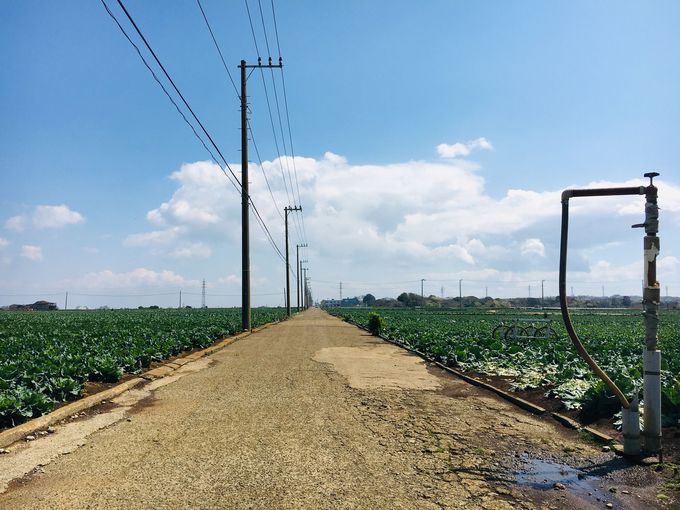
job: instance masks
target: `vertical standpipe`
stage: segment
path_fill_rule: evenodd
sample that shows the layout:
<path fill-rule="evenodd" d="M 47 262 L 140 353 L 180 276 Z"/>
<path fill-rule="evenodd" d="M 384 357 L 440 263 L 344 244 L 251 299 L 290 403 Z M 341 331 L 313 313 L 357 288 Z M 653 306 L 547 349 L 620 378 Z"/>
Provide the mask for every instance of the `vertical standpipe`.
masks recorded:
<path fill-rule="evenodd" d="M 659 192 L 652 182 L 657 173 L 644 174 L 650 178 L 650 185 L 646 188 L 645 221 L 643 225 L 637 225 L 633 227 L 644 226 L 645 230 L 644 245 L 644 261 L 643 300 L 645 327 L 644 374 L 644 385 L 643 394 L 644 404 L 643 427 L 643 448 L 648 453 L 656 453 L 661 451 L 661 382 L 660 378 L 661 362 L 661 354 L 657 347 L 658 312 L 660 300 L 660 285 L 657 280 L 656 263 L 660 248 L 658 233 L 659 226 L 657 197 Z"/>
<path fill-rule="evenodd" d="M 644 401 L 643 448 L 646 453 L 661 453 L 661 390 L 660 379 L 661 357 L 657 347 L 658 309 L 660 301 L 660 285 L 656 277 L 656 260 L 659 253 L 657 189 L 653 184 L 653 179 L 659 173 L 654 172 L 643 174 L 651 180 L 649 186 L 642 187 L 571 190 L 565 190 L 562 194 L 562 224 L 559 273 L 560 303 L 566 329 L 575 346 L 585 361 L 617 397 L 621 402 L 623 410 L 624 453 L 637 456 L 640 452 L 639 417 L 637 397 L 629 403 L 621 391 L 591 358 L 578 338 L 570 318 L 566 296 L 566 273 L 569 199 L 573 197 L 586 197 L 645 194 L 646 198 L 644 223 L 632 227 L 645 227 L 644 254 L 643 301 L 645 325 L 645 347 L 643 359 L 644 371 L 644 381 L 643 395 Z"/>

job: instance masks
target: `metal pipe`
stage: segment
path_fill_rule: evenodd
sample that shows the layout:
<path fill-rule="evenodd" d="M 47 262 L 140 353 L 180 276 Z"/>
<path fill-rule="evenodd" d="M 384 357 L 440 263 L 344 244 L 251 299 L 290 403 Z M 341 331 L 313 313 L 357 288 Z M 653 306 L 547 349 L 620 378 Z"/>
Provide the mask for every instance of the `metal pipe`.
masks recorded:
<path fill-rule="evenodd" d="M 569 212 L 569 198 L 574 197 L 608 196 L 617 195 L 640 195 L 645 193 L 645 187 L 639 187 L 565 190 L 562 194 L 562 210 L 559 276 L 559 284 L 560 306 L 566 330 L 576 349 L 583 359 L 619 400 L 624 409 L 630 408 L 630 404 L 625 396 L 621 391 L 589 354 L 578 337 L 569 314 L 566 291 L 567 248 Z"/>
<path fill-rule="evenodd" d="M 644 412 L 643 417 L 643 445 L 646 453 L 656 453 L 661 451 L 661 381 L 660 377 L 661 363 L 661 354 L 657 347 L 658 310 L 661 297 L 661 286 L 657 280 L 656 263 L 660 248 L 660 243 L 657 235 L 659 227 L 657 198 L 658 190 L 653 184 L 653 178 L 659 174 L 654 172 L 644 175 L 650 178 L 650 184 L 646 189 L 645 220 L 643 224 L 632 227 L 645 227 L 644 250 L 643 300 L 645 327 L 645 339 L 643 387 Z"/>

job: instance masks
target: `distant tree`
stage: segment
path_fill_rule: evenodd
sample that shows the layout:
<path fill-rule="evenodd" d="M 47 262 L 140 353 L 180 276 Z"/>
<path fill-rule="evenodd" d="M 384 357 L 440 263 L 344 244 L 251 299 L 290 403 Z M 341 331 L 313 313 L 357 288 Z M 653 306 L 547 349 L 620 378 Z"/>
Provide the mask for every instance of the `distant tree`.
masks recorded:
<path fill-rule="evenodd" d="M 409 296 L 406 292 L 402 292 L 397 298 L 397 301 L 401 302 L 403 305 L 408 306 L 409 304 Z"/>
<path fill-rule="evenodd" d="M 372 294 L 368 293 L 363 298 L 363 304 L 369 307 L 375 306 L 374 305 L 377 299 Z"/>
<path fill-rule="evenodd" d="M 375 301 L 374 306 L 377 307 L 397 307 L 402 305 L 400 302 L 395 299 L 391 298 L 380 298 Z"/>
<path fill-rule="evenodd" d="M 628 296 L 623 296 L 621 303 L 623 307 L 630 307 L 632 304 L 631 298 Z"/>

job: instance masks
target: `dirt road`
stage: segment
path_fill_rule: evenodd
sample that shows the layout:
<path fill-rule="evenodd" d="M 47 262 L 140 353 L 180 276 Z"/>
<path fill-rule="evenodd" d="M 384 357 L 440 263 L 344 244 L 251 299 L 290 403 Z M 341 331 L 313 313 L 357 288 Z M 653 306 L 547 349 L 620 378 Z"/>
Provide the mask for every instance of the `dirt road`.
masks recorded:
<path fill-rule="evenodd" d="M 10 453 L 0 456 L 0 509 L 255 508 L 259 509 L 416 508 L 607 508 L 648 508 L 657 506 L 653 472 L 621 469 L 618 459 L 546 419 L 534 417 L 495 397 L 427 365 L 422 360 L 318 310 L 312 309 L 297 317 L 250 336 L 203 360 L 186 365 L 175 375 L 130 392 L 92 414 L 57 427 L 55 433 L 12 447 Z M 556 465 L 565 485 L 554 488 L 549 472 Z M 561 464 L 584 469 L 577 476 Z M 617 474 L 602 478 L 597 476 L 613 468 Z"/>

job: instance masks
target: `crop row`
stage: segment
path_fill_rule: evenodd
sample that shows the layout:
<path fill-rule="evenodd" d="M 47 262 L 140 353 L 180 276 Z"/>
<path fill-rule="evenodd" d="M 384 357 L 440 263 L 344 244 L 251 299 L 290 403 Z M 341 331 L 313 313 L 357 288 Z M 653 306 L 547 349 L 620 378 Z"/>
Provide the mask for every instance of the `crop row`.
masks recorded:
<path fill-rule="evenodd" d="M 0 312 L 0 427 L 10 426 L 50 411 L 57 403 L 78 398 L 82 394 L 86 381 L 116 382 L 126 373 L 139 373 L 155 361 L 160 361 L 196 347 L 207 347 L 217 340 L 240 331 L 241 319 L 240 309 L 162 310 L 75 311 L 49 312 Z M 259 308 L 252 311 L 253 328 L 284 317 L 285 309 Z"/>
<path fill-rule="evenodd" d="M 545 389 L 546 396 L 559 398 L 567 409 L 581 409 L 586 417 L 595 417 L 614 413 L 617 407 L 608 390 L 591 372 L 578 355 L 564 329 L 559 313 L 516 313 L 502 315 L 493 311 L 474 313 L 456 310 L 339 308 L 327 310 L 345 319 L 366 327 L 370 311 L 377 312 L 384 320 L 382 334 L 419 350 L 447 365 L 483 373 L 511 377 L 516 390 Z M 641 391 L 644 326 L 639 312 L 622 312 L 617 314 L 579 313 L 574 315 L 573 320 L 582 340 L 594 358 L 628 396 Z M 664 416 L 667 421 L 676 420 L 680 414 L 680 313 L 671 311 L 661 313 L 659 329 L 659 347 L 662 352 L 662 392 Z"/>

